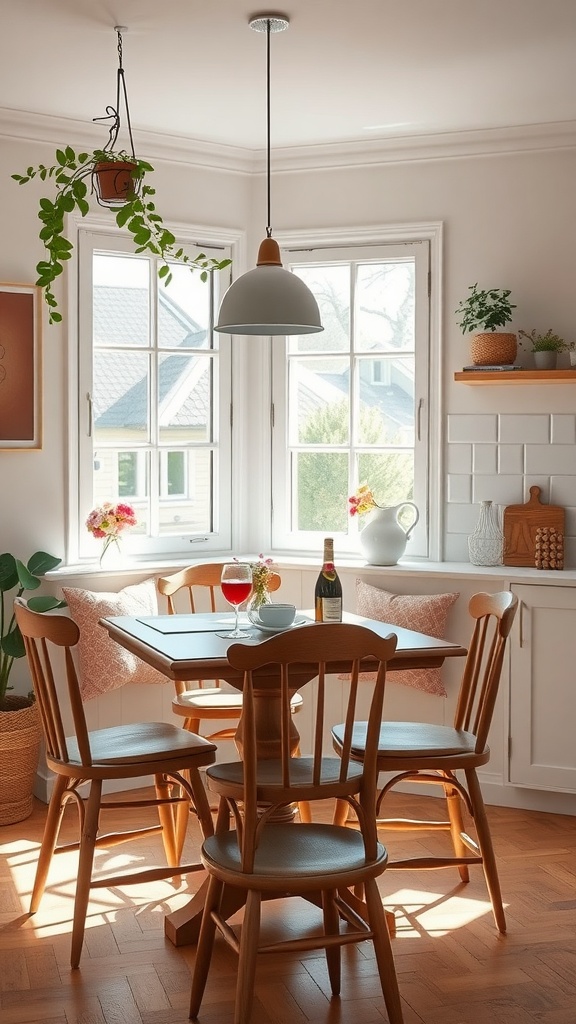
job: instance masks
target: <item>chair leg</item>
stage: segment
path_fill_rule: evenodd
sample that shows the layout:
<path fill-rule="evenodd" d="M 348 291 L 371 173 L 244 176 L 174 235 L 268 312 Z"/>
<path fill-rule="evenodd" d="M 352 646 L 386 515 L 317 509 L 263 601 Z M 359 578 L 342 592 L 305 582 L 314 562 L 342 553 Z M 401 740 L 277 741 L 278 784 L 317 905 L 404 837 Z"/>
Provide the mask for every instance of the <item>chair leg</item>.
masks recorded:
<path fill-rule="evenodd" d="M 30 914 L 36 913 L 42 899 L 51 862 L 56 846 L 66 802 L 62 799 L 67 785 L 67 780 L 65 776 L 57 775 L 54 782 L 54 786 L 48 809 L 38 861 L 30 905 Z"/>
<path fill-rule="evenodd" d="M 234 1024 L 251 1024 L 251 1017 L 260 927 L 261 893 L 251 889 L 247 894 L 245 910 L 241 928 L 240 949 L 234 1020 Z"/>
<path fill-rule="evenodd" d="M 390 1024 L 403 1024 L 403 1016 L 399 991 L 390 938 L 381 897 L 375 879 L 368 879 L 364 886 L 369 925 L 373 935 L 373 941 L 382 991 Z"/>
<path fill-rule="evenodd" d="M 90 791 L 86 806 L 86 810 L 80 844 L 80 851 L 77 877 L 71 949 L 71 968 L 76 969 L 80 962 L 90 891 L 93 868 L 94 852 L 98 829 L 101 800 L 102 780 L 92 780 L 90 787 Z"/>
<path fill-rule="evenodd" d="M 475 770 L 471 768 L 465 772 L 470 796 L 486 882 L 492 905 L 496 925 L 500 933 L 506 934 L 506 923 L 496 862 L 491 835 L 481 790 Z"/>
<path fill-rule="evenodd" d="M 158 814 L 160 823 L 162 827 L 162 839 L 168 866 L 176 867 L 180 860 L 177 850 L 176 830 L 173 805 L 167 803 L 158 805 Z M 155 783 L 156 797 L 160 800 L 169 800 L 174 783 L 162 774 L 155 774 Z"/>
<path fill-rule="evenodd" d="M 322 904 L 325 935 L 329 936 L 338 935 L 340 930 L 339 923 L 339 913 L 334 900 L 336 894 L 335 891 L 322 890 Z M 325 949 L 326 958 L 332 994 L 338 997 L 341 989 L 341 946 L 330 946 Z"/>
<path fill-rule="evenodd" d="M 333 825 L 344 826 L 347 822 L 350 809 L 350 806 L 346 800 L 336 799 L 333 817 Z"/>
<path fill-rule="evenodd" d="M 450 830 L 455 857 L 465 857 L 468 853 L 467 848 L 461 838 L 464 828 L 461 797 L 456 789 L 447 783 L 444 787 L 448 815 L 450 823 Z M 461 880 L 467 883 L 470 879 L 468 865 L 458 865 L 458 869 Z"/>
<path fill-rule="evenodd" d="M 213 949 L 216 926 L 212 914 L 220 905 L 223 888 L 223 884 L 213 876 L 210 876 L 206 896 L 198 941 L 192 982 L 189 1015 L 191 1020 L 196 1020 L 201 1004 L 206 984 Z"/>
<path fill-rule="evenodd" d="M 202 832 L 204 838 L 214 834 L 214 825 L 208 797 L 201 773 L 198 768 L 193 767 L 189 769 L 189 778 L 194 798 L 195 809 Z"/>

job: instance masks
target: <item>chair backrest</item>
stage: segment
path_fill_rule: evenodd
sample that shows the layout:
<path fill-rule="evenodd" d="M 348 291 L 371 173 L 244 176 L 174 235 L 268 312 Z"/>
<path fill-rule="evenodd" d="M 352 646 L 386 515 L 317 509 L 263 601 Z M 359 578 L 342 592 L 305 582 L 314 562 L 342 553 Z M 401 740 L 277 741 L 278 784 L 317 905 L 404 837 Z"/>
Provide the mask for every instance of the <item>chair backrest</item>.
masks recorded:
<path fill-rule="evenodd" d="M 498 691 L 507 641 L 517 609 L 518 599 L 509 591 L 494 594 L 478 593 L 471 598 L 469 605 L 469 613 L 475 622 L 466 660 L 454 720 L 455 728 L 470 732 L 476 736 L 476 752 L 482 752 L 486 745 Z"/>
<path fill-rule="evenodd" d="M 24 600 L 16 598 L 14 604 L 16 621 L 22 635 L 42 723 L 47 756 L 63 763 L 71 761 L 66 736 L 66 730 L 62 714 L 64 702 L 63 697 L 68 697 L 68 707 L 78 749 L 74 754 L 74 761 L 79 754 L 82 765 L 92 765 L 90 741 L 78 679 L 71 649 L 78 643 L 80 633 L 77 624 L 68 616 L 36 612 L 28 608 Z M 63 648 L 67 687 L 65 695 L 57 690 L 54 667 L 55 652 L 53 648 Z"/>
<path fill-rule="evenodd" d="M 333 794 L 335 775 L 339 782 L 345 784 L 349 773 L 353 732 L 360 692 L 364 706 L 368 705 L 366 742 L 359 798 L 361 822 L 368 860 L 375 858 L 377 841 L 374 809 L 377 775 L 376 764 L 384 694 L 387 662 L 395 653 L 397 638 L 394 634 L 382 639 L 364 626 L 337 623 L 309 626 L 276 636 L 257 646 L 235 644 L 228 650 L 228 660 L 233 667 L 243 671 L 243 758 L 244 768 L 243 821 L 241 832 L 243 870 L 251 871 L 260 828 L 277 808 L 301 799 L 301 759 L 291 757 L 290 727 L 291 721 L 290 697 L 309 681 L 316 678 L 312 755 L 307 768 L 310 785 L 309 798 L 315 800 Z M 274 803 L 263 813 L 256 800 L 259 763 L 254 693 L 261 694 L 263 690 L 273 691 L 280 701 L 279 771 L 275 774 L 280 780 Z M 333 710 L 330 699 L 330 675 L 341 670 L 350 671 L 350 681 L 345 710 L 345 726 L 340 765 L 335 768 L 338 759 L 322 757 L 324 726 L 334 724 L 334 714 L 341 716 L 341 709 Z M 368 657 L 378 670 L 371 675 L 371 682 L 359 682 L 360 663 Z"/>
<path fill-rule="evenodd" d="M 216 612 L 216 593 L 220 593 L 220 584 L 222 568 L 222 563 L 205 563 L 191 566 L 165 577 L 157 578 L 157 588 L 159 593 L 166 597 L 169 615 L 176 613 L 173 597 L 178 592 L 184 589 L 188 590 L 188 601 L 190 610 L 193 614 L 198 610 L 196 602 L 197 596 L 195 592 L 196 588 L 208 588 L 208 592 L 211 612 Z M 279 573 L 271 572 L 267 584 L 267 589 L 271 592 L 276 591 L 282 582 Z"/>

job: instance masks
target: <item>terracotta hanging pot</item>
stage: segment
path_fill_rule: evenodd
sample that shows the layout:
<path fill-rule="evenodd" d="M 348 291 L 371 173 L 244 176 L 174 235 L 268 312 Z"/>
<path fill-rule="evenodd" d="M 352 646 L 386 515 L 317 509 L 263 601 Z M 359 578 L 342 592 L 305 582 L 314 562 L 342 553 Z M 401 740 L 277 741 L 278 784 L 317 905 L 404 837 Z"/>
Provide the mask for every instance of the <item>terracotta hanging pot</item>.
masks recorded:
<path fill-rule="evenodd" d="M 135 163 L 127 161 L 102 161 L 95 165 L 93 173 L 93 180 L 98 202 L 102 205 L 114 207 L 123 205 L 132 194 L 138 191 L 140 181 L 132 176 L 136 167 Z"/>

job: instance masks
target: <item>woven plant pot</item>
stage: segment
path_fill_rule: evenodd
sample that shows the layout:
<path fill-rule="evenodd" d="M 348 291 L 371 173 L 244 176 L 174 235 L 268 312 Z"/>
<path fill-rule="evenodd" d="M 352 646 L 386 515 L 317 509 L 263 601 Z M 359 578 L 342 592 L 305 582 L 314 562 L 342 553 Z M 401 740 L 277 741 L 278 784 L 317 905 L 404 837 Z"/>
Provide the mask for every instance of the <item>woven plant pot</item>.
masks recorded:
<path fill-rule="evenodd" d="M 14 823 L 23 820 L 31 814 L 33 805 L 33 787 L 38 763 L 41 735 L 41 722 L 38 708 L 35 703 L 30 704 L 26 697 L 6 696 L 0 710 L 0 826 Z"/>
<path fill-rule="evenodd" d="M 494 332 L 478 333 L 471 339 L 471 360 L 474 365 L 484 366 L 489 365 L 508 365 L 514 363 L 517 353 L 517 337 L 515 333 Z"/>

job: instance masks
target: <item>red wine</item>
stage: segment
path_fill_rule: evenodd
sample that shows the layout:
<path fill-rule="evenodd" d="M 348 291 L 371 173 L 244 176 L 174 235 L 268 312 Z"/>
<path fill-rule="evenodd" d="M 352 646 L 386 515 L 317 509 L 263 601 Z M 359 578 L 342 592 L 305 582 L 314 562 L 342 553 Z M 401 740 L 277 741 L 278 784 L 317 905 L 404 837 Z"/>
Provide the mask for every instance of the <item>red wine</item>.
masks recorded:
<path fill-rule="evenodd" d="M 324 544 L 323 565 L 317 580 L 315 590 L 315 620 L 319 622 L 342 622 L 342 586 L 334 565 L 333 538 L 326 538 Z"/>
<path fill-rule="evenodd" d="M 238 606 L 244 602 L 249 596 L 252 590 L 252 582 L 242 581 L 227 580 L 221 582 L 221 588 L 223 595 L 228 602 L 234 606 Z"/>

